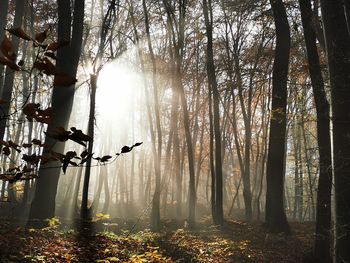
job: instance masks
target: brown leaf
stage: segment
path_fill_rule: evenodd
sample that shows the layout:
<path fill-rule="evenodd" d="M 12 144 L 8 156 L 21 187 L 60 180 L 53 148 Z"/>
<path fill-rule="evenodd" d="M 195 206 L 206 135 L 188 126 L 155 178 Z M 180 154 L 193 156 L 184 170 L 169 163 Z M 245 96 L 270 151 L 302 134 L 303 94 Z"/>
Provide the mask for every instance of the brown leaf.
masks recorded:
<path fill-rule="evenodd" d="M 40 71 L 43 71 L 45 74 L 50 75 L 55 75 L 56 73 L 56 68 L 52 62 L 46 57 L 43 58 L 43 59 L 39 61 L 39 60 L 35 62 L 33 66 Z"/>
<path fill-rule="evenodd" d="M 75 157 L 77 155 L 76 152 L 72 151 L 68 151 L 66 154 L 64 159 L 63 160 L 63 164 L 62 169 L 65 174 L 66 172 L 66 170 L 69 164 L 71 164 L 75 166 L 79 166 L 77 164 L 71 161 L 71 159 Z"/>
<path fill-rule="evenodd" d="M 30 155 L 24 154 L 23 153 L 22 159 L 27 162 L 33 165 L 37 165 L 40 160 L 40 157 L 35 154 Z"/>
<path fill-rule="evenodd" d="M 29 121 L 31 121 L 36 117 L 37 111 L 40 106 L 40 104 L 36 103 L 30 103 L 26 104 L 22 110 L 23 112 L 26 116 Z"/>
<path fill-rule="evenodd" d="M 10 148 L 8 147 L 3 147 L 2 150 L 3 154 L 7 155 L 8 157 L 11 153 Z"/>
<path fill-rule="evenodd" d="M 25 40 L 31 40 L 31 37 L 25 33 L 23 29 L 19 27 L 17 28 L 13 28 L 7 29 L 7 31 L 16 36 Z"/>
<path fill-rule="evenodd" d="M 67 131 L 62 127 L 57 127 L 53 129 L 46 132 L 47 136 L 51 137 L 52 138 L 63 142 L 68 140 L 70 133 L 71 132 Z"/>
<path fill-rule="evenodd" d="M 0 57 L 0 63 L 4 65 L 10 65 L 11 63 L 11 61 L 5 57 L 1 56 Z"/>
<path fill-rule="evenodd" d="M 8 103 L 6 100 L 0 99 L 0 104 L 4 104 Z"/>
<path fill-rule="evenodd" d="M 14 61 L 16 60 L 16 54 L 15 54 L 12 42 L 9 38 L 5 36 L 3 40 L 0 45 L 0 49 L 6 58 L 13 62 Z"/>
<path fill-rule="evenodd" d="M 9 146 L 8 142 L 1 140 L 0 141 L 0 145 L 2 145 L 6 147 L 10 147 Z"/>
<path fill-rule="evenodd" d="M 47 37 L 48 29 L 47 29 L 42 32 L 35 34 L 35 40 L 40 43 L 44 42 Z"/>
<path fill-rule="evenodd" d="M 52 75 L 56 74 L 56 68 L 54 64 L 46 57 L 44 57 L 43 60 L 46 66 L 46 70 L 48 73 L 49 74 L 54 74 Z"/>
<path fill-rule="evenodd" d="M 112 158 L 112 156 L 108 155 L 104 156 L 100 159 L 101 162 L 105 162 Z"/>
<path fill-rule="evenodd" d="M 80 155 L 81 158 L 84 158 L 90 153 L 86 150 L 84 150 Z"/>
<path fill-rule="evenodd" d="M 42 146 L 42 142 L 41 141 L 37 139 L 33 139 L 31 142 L 35 145 Z"/>
<path fill-rule="evenodd" d="M 19 152 L 21 151 L 17 148 L 21 147 L 19 145 L 15 143 L 10 140 L 11 141 L 8 141 L 9 146 L 18 152 Z"/>
<path fill-rule="evenodd" d="M 91 141 L 93 140 L 92 137 L 83 133 L 82 130 L 76 129 L 75 127 L 71 127 L 71 131 L 74 132 L 68 136 L 70 140 L 74 141 L 86 147 L 86 143 L 85 142 Z"/>
<path fill-rule="evenodd" d="M 55 75 L 54 82 L 54 86 L 69 86 L 75 84 L 77 81 L 77 79 L 68 75 L 64 74 L 58 74 L 60 75 Z"/>
<path fill-rule="evenodd" d="M 29 168 L 31 167 L 24 166 L 22 170 L 23 173 L 31 172 L 34 171 L 34 168 Z"/>
<path fill-rule="evenodd" d="M 51 58 L 55 60 L 57 59 L 56 55 L 52 52 L 47 51 L 47 52 L 44 53 L 44 55 Z"/>
<path fill-rule="evenodd" d="M 4 57 L 0 56 L 0 63 L 9 67 L 14 70 L 19 71 L 20 69 L 20 67 L 13 61 L 12 61 L 6 57 Z"/>
<path fill-rule="evenodd" d="M 39 109 L 38 108 L 36 118 L 35 116 L 36 121 L 43 123 L 49 124 L 52 123 L 53 117 L 53 111 L 51 107 L 48 107 L 48 108 L 44 110 Z"/>
<path fill-rule="evenodd" d="M 47 46 L 47 50 L 54 51 L 56 51 L 61 48 L 65 46 L 69 45 L 70 42 L 65 40 L 66 41 L 55 42 L 51 43 Z"/>
<path fill-rule="evenodd" d="M 127 153 L 131 151 L 133 147 L 134 146 L 128 147 L 130 146 L 123 146 L 121 150 L 121 153 Z"/>
<path fill-rule="evenodd" d="M 83 164 L 93 157 L 93 153 L 87 153 L 87 155 L 82 159 L 80 164 Z"/>

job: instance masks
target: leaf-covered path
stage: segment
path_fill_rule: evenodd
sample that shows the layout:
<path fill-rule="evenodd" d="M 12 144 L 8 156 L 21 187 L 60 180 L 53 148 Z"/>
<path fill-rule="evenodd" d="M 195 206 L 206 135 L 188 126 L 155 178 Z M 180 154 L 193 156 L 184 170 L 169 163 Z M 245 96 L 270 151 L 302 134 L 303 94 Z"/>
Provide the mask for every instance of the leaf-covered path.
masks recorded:
<path fill-rule="evenodd" d="M 51 227 L 43 229 L 27 229 L 10 227 L 10 224 L 2 222 L 0 230 L 0 263 L 19 262 L 100 262 L 106 263 L 111 262 L 241 262 L 302 262 L 311 251 L 312 241 L 312 225 L 308 223 L 299 224 L 292 224 L 294 231 L 290 236 L 268 234 L 261 225 L 261 223 L 247 223 L 240 221 L 227 221 L 223 227 L 213 226 L 207 223 L 200 223 L 194 232 L 184 228 L 173 229 L 174 222 L 165 222 L 164 231 L 156 234 L 146 230 L 130 233 L 121 229 L 114 231 L 110 230 L 110 226 L 106 223 L 104 230 L 93 233 L 81 235 L 80 232 L 65 228 Z"/>

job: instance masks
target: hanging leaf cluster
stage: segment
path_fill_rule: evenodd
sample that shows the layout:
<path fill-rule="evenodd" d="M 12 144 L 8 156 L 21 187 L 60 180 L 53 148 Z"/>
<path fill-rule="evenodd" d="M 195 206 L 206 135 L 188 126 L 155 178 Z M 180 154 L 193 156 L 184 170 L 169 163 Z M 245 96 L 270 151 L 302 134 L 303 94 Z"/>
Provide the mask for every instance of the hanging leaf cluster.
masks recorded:
<path fill-rule="evenodd" d="M 53 116 L 53 112 L 51 107 L 49 107 L 46 109 L 40 109 L 40 104 L 38 103 L 29 103 L 25 105 L 22 110 L 23 113 L 30 122 L 32 122 L 34 118 L 37 122 L 38 122 L 46 124 L 51 124 L 52 122 Z"/>
<path fill-rule="evenodd" d="M 44 74 L 48 76 L 54 76 L 54 80 L 53 84 L 56 86 L 69 86 L 75 84 L 77 80 L 76 78 L 63 73 L 59 71 L 52 61 L 56 60 L 55 52 L 61 48 L 69 45 L 69 41 L 64 40 L 59 42 L 46 43 L 48 35 L 49 29 L 47 29 L 42 32 L 37 33 L 33 38 L 25 32 L 22 28 L 18 27 L 16 28 L 12 28 L 6 29 L 11 35 L 33 43 L 34 47 L 38 47 L 39 51 L 35 61 L 33 64 L 33 68 Z M 16 71 L 24 69 L 25 62 L 21 60 L 16 64 L 16 53 L 13 44 L 11 40 L 8 36 L 5 36 L 0 45 L 0 63 L 7 66 Z"/>
<path fill-rule="evenodd" d="M 47 164 L 51 162 L 60 162 L 63 173 L 66 173 L 68 167 L 82 167 L 88 160 L 92 159 L 97 161 L 97 165 L 101 164 L 104 165 L 113 159 L 113 156 L 109 155 L 105 155 L 100 157 L 94 157 L 94 153 L 90 153 L 86 149 L 79 155 L 74 151 L 69 151 L 64 154 L 49 150 L 45 151 L 41 156 L 35 153 L 31 154 L 22 154 L 22 160 L 26 164 L 8 170 L 4 173 L 0 175 L 0 180 L 7 181 L 13 183 L 19 180 L 29 180 L 37 177 L 39 166 Z M 68 131 L 61 127 L 58 127 L 45 133 L 46 135 L 58 141 L 63 142 L 70 140 L 86 147 L 88 142 L 92 142 L 92 138 L 81 131 L 73 127 Z M 22 149 L 26 149 L 35 146 L 47 148 L 47 145 L 38 139 L 34 139 L 29 143 L 25 143 L 19 145 L 11 141 L 0 141 L 0 145 L 2 146 L 2 154 L 9 156 L 11 153 L 11 149 L 20 153 Z M 142 145 L 142 142 L 138 142 L 131 146 L 123 146 L 120 152 L 115 154 L 115 159 L 122 154 L 130 152 L 136 147 Z"/>

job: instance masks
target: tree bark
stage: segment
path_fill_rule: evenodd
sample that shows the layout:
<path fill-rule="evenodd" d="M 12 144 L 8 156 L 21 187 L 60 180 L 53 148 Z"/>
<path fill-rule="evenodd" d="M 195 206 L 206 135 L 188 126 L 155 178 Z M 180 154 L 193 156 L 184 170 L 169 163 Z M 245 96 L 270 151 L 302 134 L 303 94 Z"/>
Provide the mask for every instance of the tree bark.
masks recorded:
<path fill-rule="evenodd" d="M 87 219 L 91 216 L 89 215 L 88 198 L 89 186 L 91 170 L 91 166 L 92 158 L 89 158 L 86 163 L 84 178 L 83 185 L 82 199 L 81 208 L 81 218 L 83 219 Z M 95 104 L 97 85 L 97 80 L 98 76 L 94 74 L 90 74 L 90 108 L 88 126 L 88 135 L 92 138 L 94 138 L 94 129 L 95 121 L 94 123 L 95 115 Z M 87 151 L 90 153 L 94 152 L 93 151 L 93 140 L 88 143 L 88 147 Z"/>
<path fill-rule="evenodd" d="M 286 116 L 287 94 L 287 82 L 289 61 L 290 39 L 290 32 L 285 8 L 282 0 L 270 0 L 271 4 L 276 28 L 276 41 L 275 58 L 273 68 L 272 104 L 272 110 L 270 122 L 270 129 L 267 166 L 266 212 L 265 219 L 268 230 L 272 232 L 290 232 L 290 230 L 284 210 L 284 182 L 285 164 Z"/>
<path fill-rule="evenodd" d="M 4 27 L 6 26 L 8 10 L 8 6 L 9 0 L 4 0 L 0 1 L 0 10 L 2 10 L 0 13 L 0 41 L 2 41 L 4 39 L 5 33 Z M 2 94 L 3 80 L 4 67 L 1 63 L 0 65 L 0 94 Z"/>
<path fill-rule="evenodd" d="M 350 100 L 350 39 L 347 27 L 347 24 L 342 1 L 321 0 L 321 6 L 326 42 L 327 55 L 329 68 L 331 92 L 332 113 L 333 135 L 333 155 L 335 190 L 336 218 L 336 222 L 335 256 L 336 262 L 350 262 L 350 252 L 349 248 L 350 240 L 350 182 L 349 178 L 350 170 L 350 142 L 349 138 L 350 130 L 350 120 L 349 122 L 350 110 L 349 106 Z M 329 178 L 325 178 L 324 191 L 328 191 Z M 328 200 L 320 200 L 324 203 Z M 327 213 L 327 211 L 322 211 L 322 213 Z"/>
<path fill-rule="evenodd" d="M 58 3 L 58 41 L 71 40 L 70 45 L 59 49 L 57 53 L 57 62 L 56 66 L 58 70 L 72 77 L 76 76 L 81 50 L 83 31 L 84 10 L 85 0 L 75 1 L 74 5 L 73 28 L 71 24 L 71 6 L 69 0 L 60 0 Z M 35 191 L 35 196 L 31 206 L 30 219 L 44 219 L 53 217 L 55 210 L 55 200 L 60 172 L 60 168 L 53 168 L 49 169 L 40 169 Z M 54 123 L 48 126 L 48 130 L 52 129 L 58 126 L 67 127 L 72 107 L 75 85 L 67 87 L 54 86 L 52 98 L 52 109 L 55 114 Z M 54 140 L 47 136 L 44 142 L 48 145 L 54 145 L 51 150 L 58 152 L 63 152 L 64 148 L 64 143 L 56 143 Z"/>
<path fill-rule="evenodd" d="M 156 119 L 156 124 L 157 140 L 153 135 L 153 147 L 155 174 L 155 188 L 153 197 L 152 201 L 151 220 L 151 229 L 155 231 L 160 231 L 160 212 L 161 178 L 161 169 L 162 135 L 160 121 L 160 109 L 158 95 L 158 87 L 156 77 L 157 71 L 156 67 L 156 63 L 152 45 L 151 40 L 149 25 L 149 18 L 148 11 L 145 0 L 142 1 L 143 10 L 145 17 L 145 25 L 147 41 L 148 48 L 150 53 L 152 68 L 152 73 L 153 95 L 154 103 Z M 150 121 L 152 121 L 151 114 L 149 108 L 149 115 Z"/>
<path fill-rule="evenodd" d="M 4 140 L 4 138 L 6 127 L 7 118 L 9 117 L 11 105 L 13 87 L 15 75 L 15 71 L 9 67 L 6 67 L 4 79 L 4 83 L 2 86 L 1 75 L 0 78 L 0 87 L 1 91 L 0 98 L 9 103 L 1 105 L 0 124 L 0 140 Z M 16 0 L 15 13 L 14 21 L 13 26 L 14 28 L 21 27 L 23 19 L 25 6 L 25 0 Z M 17 56 L 20 40 L 17 36 L 12 35 L 12 41 L 14 53 Z M 2 34 L 2 38 L 0 38 L 0 42 L 3 40 L 4 34 Z M 1 67 L 0 69 L 0 74 L 2 75 Z M 0 28 L 0 31 L 3 31 L 3 28 Z M 4 7 L 6 9 L 6 3 Z M 6 13 L 8 12 L 3 12 Z"/>
<path fill-rule="evenodd" d="M 329 104 L 327 100 L 317 47 L 316 42 L 316 34 L 312 25 L 312 12 L 310 0 L 299 0 L 305 41 L 308 57 L 308 63 L 314 96 L 317 118 L 317 139 L 319 151 L 319 160 L 320 170 L 318 182 L 316 216 L 316 230 L 314 255 L 318 262 L 324 263 L 331 262 L 331 200 L 332 178 L 332 170 L 331 153 Z"/>
<path fill-rule="evenodd" d="M 208 76 L 209 92 L 212 93 L 213 99 L 213 125 L 215 141 L 215 215 L 216 224 L 222 225 L 224 220 L 223 213 L 223 184 L 222 167 L 221 144 L 220 117 L 220 111 L 219 107 L 220 101 L 220 95 L 218 90 L 215 70 L 213 50 L 213 19 L 212 4 L 211 0 L 203 0 L 203 11 L 205 19 L 206 30 L 207 36 L 207 72 Z"/>

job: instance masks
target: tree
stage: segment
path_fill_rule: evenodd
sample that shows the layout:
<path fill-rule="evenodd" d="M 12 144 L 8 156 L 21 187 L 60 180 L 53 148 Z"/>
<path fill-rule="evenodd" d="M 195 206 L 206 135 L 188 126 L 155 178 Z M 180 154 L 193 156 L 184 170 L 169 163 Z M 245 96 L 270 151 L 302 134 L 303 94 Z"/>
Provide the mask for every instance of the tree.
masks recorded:
<path fill-rule="evenodd" d="M 333 128 L 333 149 L 335 192 L 335 207 L 336 213 L 335 217 L 336 229 L 335 244 L 336 242 L 335 255 L 336 262 L 350 262 L 350 252 L 349 248 L 350 238 L 350 182 L 349 178 L 350 170 L 350 142 L 349 138 L 350 130 L 350 124 L 349 120 L 350 112 L 349 106 L 350 98 L 350 37 L 348 32 L 346 16 L 344 12 L 343 4 L 341 1 L 321 0 L 321 7 L 325 35 L 331 90 L 332 120 Z"/>
<path fill-rule="evenodd" d="M 14 82 L 15 74 L 14 74 L 16 70 L 7 65 L 5 72 L 4 83 L 2 87 L 2 82 L 0 77 L 1 97 L 6 103 L 2 107 L 1 112 L 2 116 L 1 119 L 2 123 L 0 125 L 0 139 L 3 140 L 4 138 L 6 127 L 6 121 L 10 113 L 10 104 L 12 99 L 13 87 Z M 20 28 L 22 24 L 25 6 L 25 0 L 16 0 L 16 4 L 15 15 L 14 21 L 13 28 Z M 13 58 L 14 58 L 13 62 L 16 63 L 16 60 L 19 46 L 20 38 L 13 36 L 12 39 L 12 46 Z"/>
<path fill-rule="evenodd" d="M 75 78 L 79 61 L 83 36 L 83 30 L 84 12 L 85 0 L 75 1 L 74 5 L 73 20 L 72 25 L 72 14 L 70 2 L 69 0 L 58 1 L 58 42 L 71 41 L 69 45 L 58 50 L 57 57 L 57 70 L 73 78 Z M 60 172 L 59 168 L 48 169 L 41 169 L 36 184 L 35 196 L 31 206 L 30 219 L 44 219 L 53 217 L 55 209 L 55 200 Z M 52 97 L 52 108 L 55 113 L 54 123 L 48 126 L 48 131 L 52 130 L 56 127 L 67 127 L 73 101 L 74 91 L 75 84 L 63 88 L 58 81 L 59 77 L 55 76 L 53 92 Z M 53 146 L 51 150 L 58 152 L 63 152 L 64 148 L 64 143 L 55 143 L 55 140 L 47 136 L 45 143 Z"/>
<path fill-rule="evenodd" d="M 203 11 L 205 19 L 206 32 L 207 36 L 207 72 L 208 76 L 209 96 L 213 98 L 213 131 L 213 135 L 215 139 L 215 174 L 212 174 L 212 177 L 215 177 L 215 184 L 211 187 L 216 190 L 212 192 L 212 203 L 214 207 L 213 215 L 214 223 L 219 224 L 223 224 L 224 219 L 223 216 L 223 182 L 222 169 L 221 144 L 220 117 L 220 111 L 219 107 L 220 101 L 220 95 L 218 90 L 215 70 L 213 50 L 213 15 L 212 4 L 211 0 L 203 0 Z M 210 109 L 212 106 L 209 105 Z"/>
<path fill-rule="evenodd" d="M 290 32 L 285 7 L 282 0 L 271 0 L 270 3 L 272 8 L 276 31 L 276 39 L 275 58 L 273 67 L 272 100 L 269 141 L 267 164 L 267 179 L 265 219 L 268 230 L 272 232 L 290 232 L 284 209 L 284 184 L 285 162 L 286 132 L 287 83 L 289 59 L 290 41 Z"/>
<path fill-rule="evenodd" d="M 7 0 L 2 0 L 4 1 L 0 1 L 0 10 L 2 10 L 0 13 L 0 41 L 2 41 L 5 35 L 5 31 L 4 29 L 6 25 L 7 17 L 8 3 L 10 2 Z M 2 64 L 0 64 L 0 93 L 2 92 L 3 80 L 3 70 L 4 68 Z"/>
<path fill-rule="evenodd" d="M 331 262 L 331 200 L 332 178 L 332 170 L 331 153 L 329 105 L 327 100 L 317 47 L 316 42 L 316 34 L 312 25 L 312 17 L 311 0 L 299 0 L 304 35 L 308 58 L 308 64 L 312 85 L 317 115 L 317 135 L 320 167 L 318 188 L 317 197 L 316 225 L 315 249 L 314 254 L 318 262 Z"/>
<path fill-rule="evenodd" d="M 174 48 L 175 63 L 174 68 L 175 68 L 174 81 L 175 88 L 174 91 L 174 97 L 177 92 L 180 96 L 180 100 L 183 113 L 183 117 L 185 133 L 187 151 L 189 174 L 190 178 L 189 179 L 189 223 L 190 227 L 194 227 L 195 223 L 195 203 L 196 201 L 195 184 L 194 156 L 192 138 L 190 126 L 190 121 L 187 102 L 184 88 L 183 83 L 182 71 L 184 54 L 185 22 L 186 9 L 187 1 L 179 1 L 178 10 L 179 8 L 179 15 L 178 20 L 172 12 L 169 1 L 163 1 L 168 16 L 169 24 L 171 28 L 172 37 L 172 41 Z"/>

